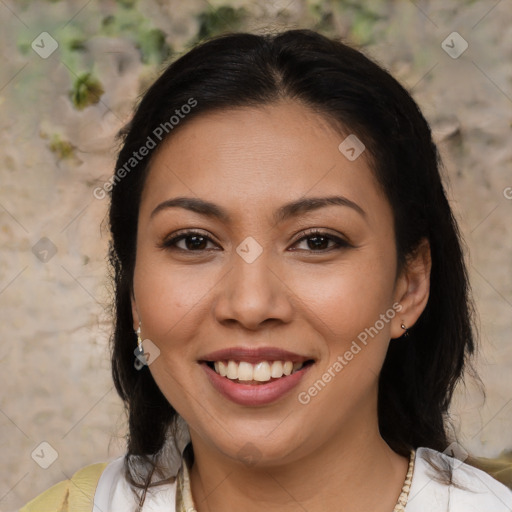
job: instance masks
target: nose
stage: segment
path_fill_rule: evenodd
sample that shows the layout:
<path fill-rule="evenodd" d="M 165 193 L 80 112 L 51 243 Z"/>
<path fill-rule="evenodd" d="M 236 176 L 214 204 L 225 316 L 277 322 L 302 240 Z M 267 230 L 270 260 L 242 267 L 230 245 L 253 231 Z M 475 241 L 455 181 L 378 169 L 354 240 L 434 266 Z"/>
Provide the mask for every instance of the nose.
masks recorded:
<path fill-rule="evenodd" d="M 264 252 L 254 261 L 248 262 L 235 253 L 232 259 L 232 267 L 218 284 L 218 293 L 215 303 L 214 311 L 217 321 L 225 325 L 236 324 L 250 330 L 257 330 L 270 323 L 283 324 L 289 323 L 292 319 L 293 314 L 292 299 L 292 292 L 286 282 L 286 277 L 281 269 L 272 262 Z"/>

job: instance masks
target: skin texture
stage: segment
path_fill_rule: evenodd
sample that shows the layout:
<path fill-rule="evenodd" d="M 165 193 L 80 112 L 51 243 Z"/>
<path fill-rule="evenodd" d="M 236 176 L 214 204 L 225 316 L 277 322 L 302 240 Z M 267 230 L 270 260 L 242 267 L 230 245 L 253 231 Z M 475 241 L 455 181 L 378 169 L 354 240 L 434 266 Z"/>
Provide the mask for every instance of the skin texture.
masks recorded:
<path fill-rule="evenodd" d="M 391 512 L 402 487 L 409 460 L 393 452 L 379 435 L 377 417 L 377 380 L 390 340 L 403 335 L 402 322 L 410 328 L 425 308 L 429 291 L 430 253 L 426 242 L 404 271 L 398 275 L 391 207 L 371 172 L 365 153 L 351 163 L 337 148 L 345 137 L 317 113 L 296 102 L 283 101 L 273 105 L 204 114 L 178 128 L 153 158 L 140 205 L 132 306 L 135 330 L 141 321 L 142 339 L 150 339 L 161 351 L 149 368 L 162 392 L 189 425 L 196 460 L 191 473 L 192 492 L 198 511 L 306 510 L 312 512 L 329 510 Z M 198 359 L 211 351 L 232 347 L 274 346 L 310 357 L 316 361 L 295 389 L 272 404 L 254 407 L 233 404 L 211 386 Z M 375 324 L 397 302 L 402 308 L 332 380 L 306 404 L 299 403 L 297 393 L 308 390 L 365 329 Z M 327 206 L 275 224 L 271 214 L 282 205 L 300 198 L 342 195 L 363 208 L 364 216 L 348 206 Z M 159 203 L 178 196 L 197 197 L 216 203 L 230 214 L 231 222 L 209 218 L 182 208 L 166 208 L 150 216 Z M 161 248 L 162 241 L 184 228 L 195 228 L 212 241 L 180 240 L 175 247 Z M 258 258 L 249 264 L 235 250 L 250 235 L 263 249 Z M 336 242 L 325 238 L 318 249 L 310 238 L 300 240 L 311 227 L 347 241 L 350 245 L 336 249 Z M 238 452 L 252 442 L 257 464 L 247 466 Z"/>

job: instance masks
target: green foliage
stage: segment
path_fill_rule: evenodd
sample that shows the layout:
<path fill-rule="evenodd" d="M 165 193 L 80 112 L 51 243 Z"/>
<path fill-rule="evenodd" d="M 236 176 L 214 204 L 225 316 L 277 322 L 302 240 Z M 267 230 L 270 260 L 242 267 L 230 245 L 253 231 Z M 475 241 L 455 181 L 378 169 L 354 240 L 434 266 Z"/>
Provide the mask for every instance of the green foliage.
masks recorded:
<path fill-rule="evenodd" d="M 199 24 L 199 30 L 196 41 L 199 41 L 225 32 L 238 30 L 240 27 L 247 14 L 246 10 L 242 7 L 236 9 L 230 6 L 224 5 L 217 8 L 211 8 L 207 11 L 202 13 L 198 16 Z"/>
<path fill-rule="evenodd" d="M 119 4 L 123 7 L 128 8 L 134 8 L 137 2 L 137 0 L 116 0 L 118 4 Z"/>
<path fill-rule="evenodd" d="M 313 3 L 308 4 L 308 8 L 309 14 L 313 21 L 312 25 L 312 29 L 320 32 L 327 36 L 332 32 L 335 36 L 333 21 L 333 15 L 332 11 L 329 6 L 325 6 L 323 2 Z"/>
<path fill-rule="evenodd" d="M 154 66 L 158 66 L 170 56 L 173 50 L 166 41 L 165 33 L 159 29 L 154 27 L 148 19 L 143 16 L 138 10 L 130 7 L 135 1 L 124 0 L 119 2 L 119 6 L 115 14 L 105 17 L 102 21 L 99 34 L 111 37 L 124 37 L 131 40 L 141 53 L 141 59 L 144 64 L 148 64 Z"/>
<path fill-rule="evenodd" d="M 144 37 L 140 39 L 137 45 L 141 53 L 142 61 L 147 64 L 159 65 L 171 55 L 172 51 L 168 44 L 167 45 L 165 35 L 160 29 L 151 29 L 146 33 Z"/>
<path fill-rule="evenodd" d="M 87 106 L 98 103 L 102 94 L 105 92 L 99 80 L 93 77 L 91 73 L 87 72 L 79 75 L 74 82 L 72 90 L 70 92 L 70 97 L 74 105 L 78 110 L 82 110 Z"/>
<path fill-rule="evenodd" d="M 378 15 L 368 10 L 361 8 L 355 11 L 352 28 L 352 38 L 359 44 L 368 44 L 374 42 L 375 32 L 374 28 L 376 23 L 379 19 Z"/>
<path fill-rule="evenodd" d="M 85 51 L 86 49 L 85 39 L 80 38 L 77 38 L 69 40 L 67 47 L 68 46 L 70 51 Z"/>
<path fill-rule="evenodd" d="M 20 40 L 18 41 L 17 42 L 17 47 L 21 54 L 24 55 L 30 54 L 28 53 L 32 51 L 32 50 L 30 42 L 26 40 Z"/>
<path fill-rule="evenodd" d="M 376 0 L 373 2 L 362 3 L 350 0 L 337 0 L 332 3 L 334 9 L 345 19 L 350 20 L 350 30 L 349 39 L 357 45 L 362 46 L 374 43 L 379 37 L 378 28 L 377 23 L 386 17 L 384 13 L 388 7 L 382 0 Z"/>
<path fill-rule="evenodd" d="M 61 136 L 57 134 L 54 134 L 51 139 L 49 145 L 50 150 L 57 155 L 58 159 L 64 159 L 71 158 L 73 155 L 74 146 L 68 141 L 62 140 Z"/>

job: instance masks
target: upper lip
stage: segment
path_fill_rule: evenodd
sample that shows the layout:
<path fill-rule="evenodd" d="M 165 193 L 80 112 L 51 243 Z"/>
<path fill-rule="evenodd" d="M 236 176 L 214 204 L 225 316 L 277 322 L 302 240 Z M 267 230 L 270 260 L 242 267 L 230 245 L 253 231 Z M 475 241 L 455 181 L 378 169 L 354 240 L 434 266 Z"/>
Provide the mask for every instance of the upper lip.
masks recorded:
<path fill-rule="evenodd" d="M 241 361 L 245 361 L 251 363 L 257 363 L 263 361 L 280 361 L 303 362 L 314 359 L 311 357 L 305 356 L 278 348 L 272 347 L 251 348 L 243 347 L 231 347 L 224 349 L 218 350 L 207 354 L 199 359 L 201 361 L 211 362 L 228 360 Z"/>

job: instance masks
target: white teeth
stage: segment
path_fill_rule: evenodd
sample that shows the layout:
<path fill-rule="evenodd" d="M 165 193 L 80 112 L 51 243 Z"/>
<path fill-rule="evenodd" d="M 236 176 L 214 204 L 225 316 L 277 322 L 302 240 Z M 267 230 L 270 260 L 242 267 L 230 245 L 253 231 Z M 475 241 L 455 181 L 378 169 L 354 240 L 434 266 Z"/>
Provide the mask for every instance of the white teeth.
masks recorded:
<path fill-rule="evenodd" d="M 268 362 L 264 361 L 259 363 L 254 366 L 253 377 L 254 380 L 263 382 L 270 380 L 271 377 L 270 366 Z"/>
<path fill-rule="evenodd" d="M 284 361 L 276 361 L 270 362 L 266 361 L 262 361 L 254 365 L 246 361 L 236 362 L 230 359 L 227 363 L 224 361 L 217 361 L 213 362 L 216 373 L 231 380 L 267 382 L 272 378 L 280 378 L 294 373 L 303 367 L 304 363 L 300 362 Z"/>
<path fill-rule="evenodd" d="M 283 363 L 280 361 L 275 361 L 272 363 L 271 370 L 271 377 L 276 378 L 280 378 L 283 374 Z"/>
<path fill-rule="evenodd" d="M 226 377 L 227 375 L 227 369 L 226 365 L 223 361 L 219 361 L 218 364 L 218 371 L 216 367 L 216 370 L 221 376 Z"/>
<path fill-rule="evenodd" d="M 247 362 L 241 362 L 239 363 L 238 368 L 238 379 L 242 381 L 249 381 L 253 380 L 253 365 Z"/>
<path fill-rule="evenodd" d="M 227 378 L 231 379 L 233 380 L 238 379 L 238 366 L 236 362 L 231 360 L 228 362 L 227 371 Z"/>

